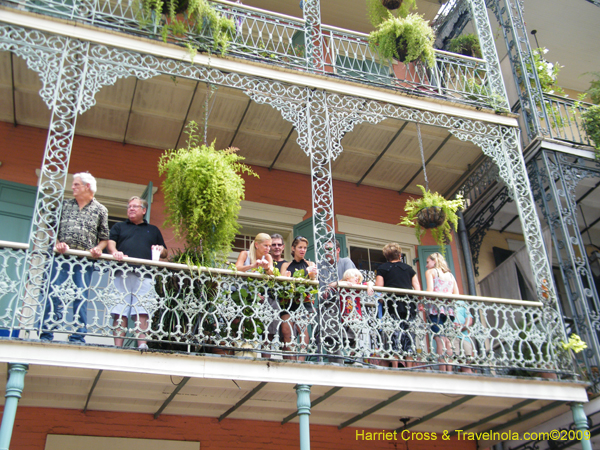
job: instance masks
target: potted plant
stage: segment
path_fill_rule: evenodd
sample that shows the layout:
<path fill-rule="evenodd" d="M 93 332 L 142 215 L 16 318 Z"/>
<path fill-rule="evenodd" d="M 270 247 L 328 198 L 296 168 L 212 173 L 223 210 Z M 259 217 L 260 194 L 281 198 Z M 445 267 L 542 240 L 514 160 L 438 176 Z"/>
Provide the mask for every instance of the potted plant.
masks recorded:
<path fill-rule="evenodd" d="M 262 335 L 266 329 L 259 312 L 259 304 L 264 302 L 267 293 L 268 285 L 268 281 L 263 278 L 247 277 L 233 289 L 229 292 L 231 298 L 237 307 L 236 318 L 232 323 L 232 337 L 242 340 L 241 344 L 256 342 Z M 258 273 L 264 273 L 263 269 L 259 267 Z M 236 266 L 233 266 L 234 271 Z"/>
<path fill-rule="evenodd" d="M 198 35 L 203 36 L 199 40 L 203 46 L 207 43 L 204 37 L 212 36 L 212 46 L 213 50 L 225 53 L 236 32 L 235 24 L 233 20 L 225 17 L 205 0 L 142 0 L 143 10 L 143 16 L 142 23 L 149 22 L 148 18 L 153 17 L 153 22 L 157 25 L 162 24 L 161 34 L 165 42 L 172 36 L 179 37 L 184 35 L 192 24 L 193 29 Z"/>
<path fill-rule="evenodd" d="M 433 45 L 435 38 L 434 33 L 427 21 L 417 14 L 410 14 L 405 17 L 395 17 L 388 10 L 388 17 L 378 25 L 376 30 L 370 33 L 369 38 L 369 42 L 372 49 L 377 52 L 384 58 L 394 58 L 406 64 L 419 60 L 425 63 L 431 68 L 435 63 Z"/>
<path fill-rule="evenodd" d="M 400 225 L 415 227 L 416 235 L 420 243 L 423 235 L 427 229 L 431 229 L 434 240 L 440 247 L 440 251 L 443 255 L 445 251 L 445 243 L 452 240 L 451 230 L 452 226 L 457 231 L 458 221 L 457 211 L 464 206 L 464 201 L 459 194 L 455 200 L 447 200 L 437 192 L 433 193 L 425 189 L 422 185 L 418 185 L 424 195 L 420 199 L 407 199 L 404 209 L 407 214 L 401 220 Z"/>
<path fill-rule="evenodd" d="M 273 282 L 270 287 L 275 290 L 277 298 L 281 307 L 284 309 L 288 309 L 292 303 L 314 303 L 314 295 L 318 293 L 317 287 L 313 285 L 303 283 L 299 283 L 296 281 L 309 281 L 310 279 L 307 273 L 303 270 L 296 270 L 292 276 L 295 281 L 290 281 L 278 282 L 276 286 Z M 273 270 L 275 277 L 280 276 L 280 272 L 276 267 Z"/>
<path fill-rule="evenodd" d="M 455 38 L 451 39 L 448 46 L 448 50 L 451 52 L 461 54 L 467 56 L 478 58 L 482 57 L 481 47 L 478 39 L 476 35 L 472 33 L 462 35 Z"/>
<path fill-rule="evenodd" d="M 162 185 L 165 197 L 166 215 L 165 226 L 171 226 L 176 236 L 185 240 L 188 248 L 197 250 L 203 262 L 215 265 L 225 260 L 231 249 L 232 243 L 239 228 L 238 215 L 244 195 L 244 182 L 241 173 L 258 177 L 256 173 L 240 161 L 245 159 L 235 153 L 237 149 L 215 150 L 213 141 L 209 146 L 199 144 L 199 138 L 196 134 L 198 127 L 195 122 L 190 122 L 187 132 L 189 136 L 187 147 L 176 150 L 167 150 L 159 159 L 159 174 L 166 176 Z"/>

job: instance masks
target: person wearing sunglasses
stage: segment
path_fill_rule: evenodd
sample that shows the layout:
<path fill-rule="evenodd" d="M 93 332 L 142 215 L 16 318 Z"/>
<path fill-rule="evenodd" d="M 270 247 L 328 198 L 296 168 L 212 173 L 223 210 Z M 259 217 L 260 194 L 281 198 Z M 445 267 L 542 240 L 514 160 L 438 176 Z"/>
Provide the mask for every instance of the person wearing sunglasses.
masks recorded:
<path fill-rule="evenodd" d="M 285 246 L 283 238 L 280 234 L 271 234 L 271 246 L 270 253 L 272 257 L 274 266 L 281 271 L 283 264 L 287 262 L 284 258 L 284 254 Z"/>

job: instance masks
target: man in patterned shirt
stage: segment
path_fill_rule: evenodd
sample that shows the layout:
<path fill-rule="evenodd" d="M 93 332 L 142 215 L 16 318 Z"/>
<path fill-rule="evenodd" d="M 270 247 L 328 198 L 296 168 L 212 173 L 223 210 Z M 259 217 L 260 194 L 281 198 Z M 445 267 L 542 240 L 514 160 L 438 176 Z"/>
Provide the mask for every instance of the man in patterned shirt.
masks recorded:
<path fill-rule="evenodd" d="M 96 180 L 90 173 L 76 173 L 73 178 L 72 189 L 74 198 L 63 201 L 62 211 L 55 248 L 57 252 L 63 254 L 70 249 L 89 251 L 95 259 L 102 254 L 103 249 L 107 246 L 109 234 L 107 209 L 94 198 L 96 190 Z M 42 324 L 43 331 L 40 335 L 41 340 L 50 341 L 54 338 L 51 329 L 58 327 L 65 329 L 69 324 L 62 318 L 68 307 L 72 303 L 74 322 L 78 324 L 77 332 L 69 336 L 69 342 L 85 342 L 84 333 L 86 333 L 87 313 L 87 290 L 90 284 L 93 271 L 93 263 L 85 259 L 73 259 L 60 263 L 53 260 L 50 291 L 45 306 Z M 61 287 L 70 278 L 76 289 L 71 288 L 68 283 Z M 71 298 L 74 291 L 76 298 Z"/>

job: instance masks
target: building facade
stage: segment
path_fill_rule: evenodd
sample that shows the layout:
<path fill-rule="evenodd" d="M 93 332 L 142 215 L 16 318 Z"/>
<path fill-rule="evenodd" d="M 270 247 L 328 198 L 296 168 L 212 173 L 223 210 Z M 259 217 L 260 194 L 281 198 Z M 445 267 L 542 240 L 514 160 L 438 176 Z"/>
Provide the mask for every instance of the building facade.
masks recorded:
<path fill-rule="evenodd" d="M 135 2 L 3 1 L 0 9 L 4 104 L 0 137 L 4 147 L 1 172 L 6 240 L 3 244 L 3 326 L 10 337 L 1 342 L 4 366 L 15 386 L 7 389 L 11 408 L 22 390 L 13 436 L 15 445 L 33 448 L 72 445 L 156 445 L 148 441 L 178 441 L 169 445 L 292 447 L 311 445 L 332 447 L 395 446 L 402 440 L 418 446 L 475 448 L 474 440 L 455 431 L 492 432 L 477 439 L 481 448 L 503 441 L 501 431 L 523 432 L 573 407 L 577 419 L 588 396 L 568 353 L 559 351 L 558 342 L 567 338 L 521 142 L 518 117 L 511 113 L 485 2 L 481 0 L 462 1 L 481 44 L 483 58 L 469 58 L 438 49 L 434 66 L 387 62 L 368 46 L 363 23 L 345 5 L 305 0 L 300 10 L 295 2 L 215 2 L 212 6 L 235 25 L 235 37 L 226 55 L 209 49 L 216 37 L 184 15 L 182 20 L 189 28 L 163 38 L 162 30 L 172 20 Z M 289 291 L 289 282 L 250 277 L 212 268 L 195 269 L 170 263 L 147 264 L 142 273 L 153 281 L 159 298 L 149 335 L 150 353 L 111 347 L 116 330 L 109 313 L 119 297 L 111 286 L 122 267 L 108 255 L 95 262 L 83 251 L 56 258 L 52 250 L 63 197 L 68 196 L 72 174 L 88 170 L 99 180 L 98 198 L 115 221 L 122 218 L 130 195 L 151 195 L 151 222 L 161 225 L 166 213 L 156 165 L 164 149 L 185 147 L 185 124 L 196 119 L 202 139 L 223 148 L 235 146 L 261 178 L 246 177 L 246 198 L 240 214 L 241 240 L 262 231 L 282 233 L 288 246 L 296 234 L 308 235 L 321 276 L 312 286 L 316 303 L 314 315 L 291 314 L 293 343 L 262 330 L 269 323 L 281 327 L 280 310 L 267 308 L 264 297 L 281 298 Z M 451 265 L 465 298 L 379 289 L 373 299 L 361 288 L 352 293 L 364 302 L 364 313 L 356 323 L 340 325 L 340 317 L 329 312 L 342 292 L 331 290 L 336 264 L 324 247 L 338 237 L 361 269 L 375 270 L 381 246 L 390 240 L 400 243 L 405 260 L 417 270 L 422 285 L 427 252 L 436 251 L 429 237 L 419 246 L 412 230 L 397 226 L 407 198 L 418 195 L 418 183 L 448 196 L 461 192 L 471 201 L 469 186 L 483 188 L 485 183 L 467 181 L 472 171 L 490 160 L 517 210 L 532 281 L 533 301 L 477 297 L 468 240 L 463 229 L 450 246 Z M 454 349 L 451 364 L 474 369 L 477 374 L 439 372 L 433 335 L 418 307 L 428 304 L 440 306 L 463 299 L 473 320 L 468 351 L 460 328 L 445 331 Z M 40 320 L 47 296 L 60 296 L 67 311 L 77 296 L 87 296 L 86 347 L 61 343 L 79 327 L 77 312 L 55 321 L 57 342 L 44 344 L 37 339 L 48 324 Z M 95 274 L 87 290 L 73 285 L 57 290 L 49 276 L 53 257 L 70 267 L 92 267 Z M 378 311 L 377 303 L 405 304 L 405 318 Z M 251 355 L 218 355 L 214 350 L 241 349 L 248 343 Z M 170 229 L 163 229 L 169 247 L 182 247 Z M 520 379 L 513 370 L 554 377 Z M 438 5 L 423 1 L 424 12 L 434 15 Z M 134 340 L 142 331 L 135 321 L 128 326 Z M 375 434 L 383 430 L 400 433 L 391 440 Z M 486 88 L 475 96 L 470 78 Z M 392 343 L 405 337 L 411 342 L 406 349 Z M 352 2 L 361 14 L 364 2 Z M 392 367 L 400 359 L 405 369 Z"/>

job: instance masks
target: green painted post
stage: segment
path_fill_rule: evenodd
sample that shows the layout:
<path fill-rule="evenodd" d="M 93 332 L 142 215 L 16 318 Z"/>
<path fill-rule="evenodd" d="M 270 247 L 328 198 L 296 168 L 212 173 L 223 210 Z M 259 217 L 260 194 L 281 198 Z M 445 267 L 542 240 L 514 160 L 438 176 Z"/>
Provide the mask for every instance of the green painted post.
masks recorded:
<path fill-rule="evenodd" d="M 572 403 L 571 408 L 576 428 L 576 430 L 581 430 L 582 434 L 581 444 L 583 450 L 592 450 L 591 442 L 589 438 L 586 439 L 586 436 L 590 436 L 589 431 L 588 421 L 582 403 Z"/>
<path fill-rule="evenodd" d="M 309 418 L 311 405 L 310 394 L 311 387 L 308 385 L 296 385 L 295 387 L 297 394 L 297 404 L 300 429 L 300 450 L 310 450 L 310 431 Z"/>
<path fill-rule="evenodd" d="M 6 398 L 0 431 L 0 450 L 8 450 L 9 448 L 12 435 L 18 402 L 21 397 L 24 385 L 24 381 L 25 375 L 28 369 L 28 365 L 24 364 L 8 363 L 9 378 L 7 382 L 6 392 L 5 396 Z"/>

